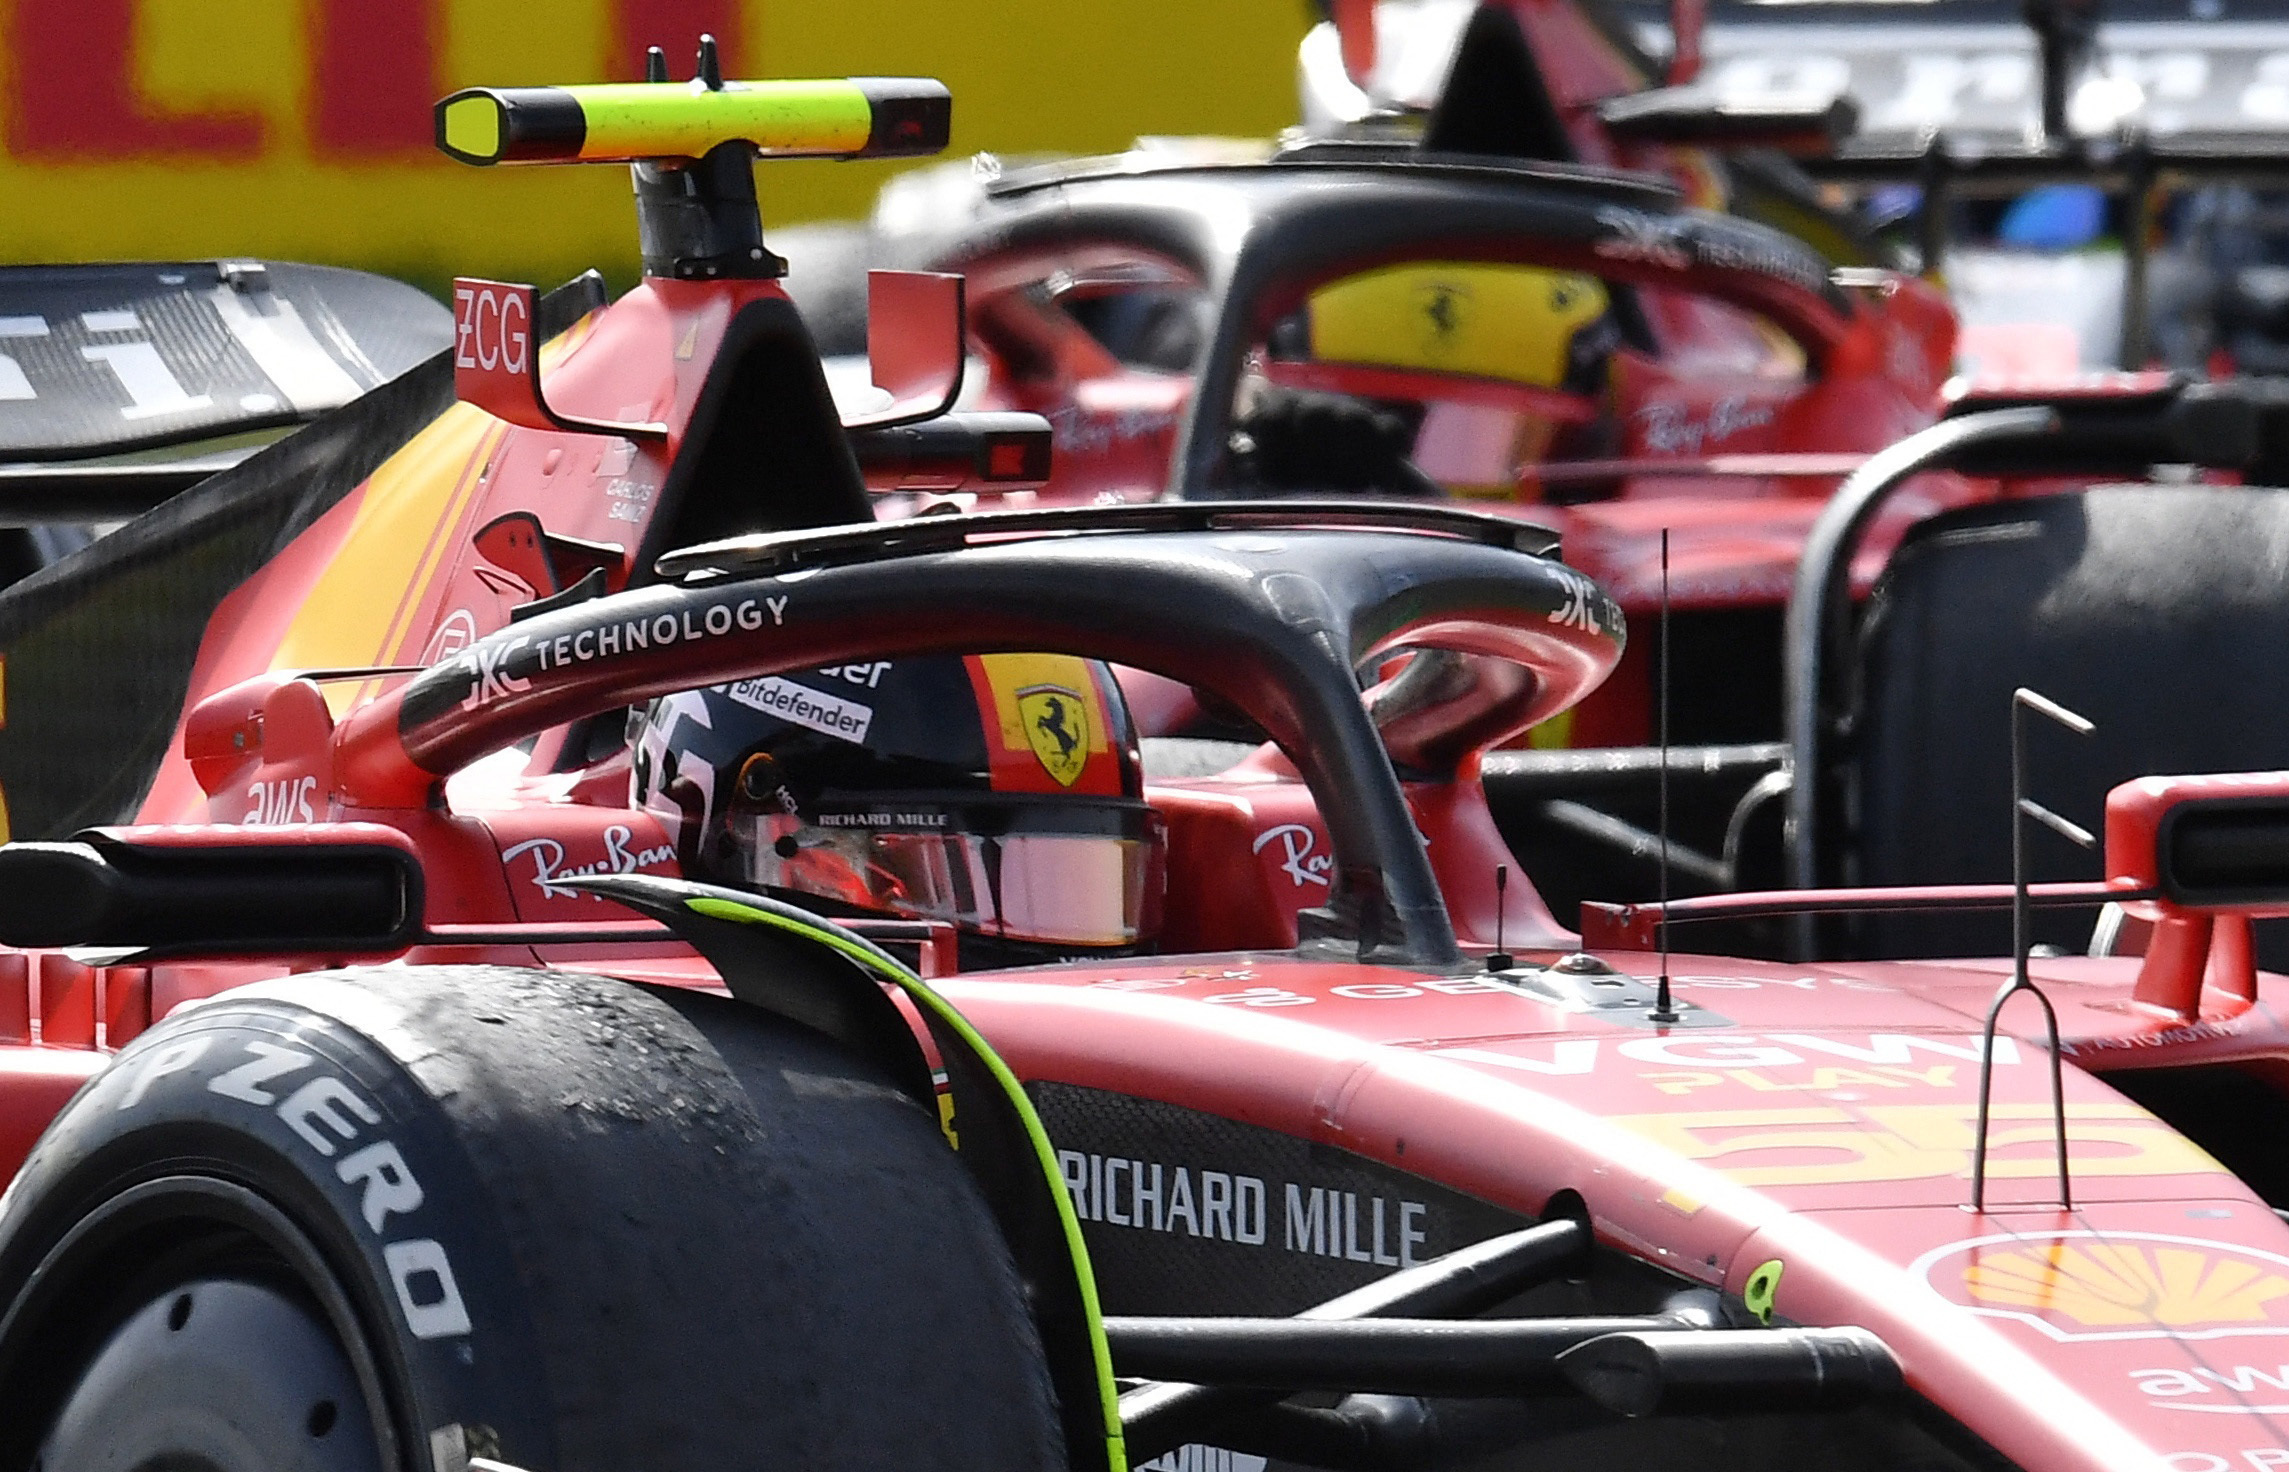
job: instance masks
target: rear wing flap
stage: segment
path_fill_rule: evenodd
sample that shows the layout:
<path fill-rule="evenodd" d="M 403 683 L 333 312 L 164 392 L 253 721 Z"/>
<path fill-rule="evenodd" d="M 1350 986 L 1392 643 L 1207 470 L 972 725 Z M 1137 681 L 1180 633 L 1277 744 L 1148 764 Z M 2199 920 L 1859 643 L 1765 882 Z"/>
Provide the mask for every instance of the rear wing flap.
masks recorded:
<path fill-rule="evenodd" d="M 350 402 L 449 345 L 452 320 L 442 305 L 414 287 L 371 274 L 327 267 L 245 260 L 0 268 L 0 464 L 66 462 L 292 428 Z"/>

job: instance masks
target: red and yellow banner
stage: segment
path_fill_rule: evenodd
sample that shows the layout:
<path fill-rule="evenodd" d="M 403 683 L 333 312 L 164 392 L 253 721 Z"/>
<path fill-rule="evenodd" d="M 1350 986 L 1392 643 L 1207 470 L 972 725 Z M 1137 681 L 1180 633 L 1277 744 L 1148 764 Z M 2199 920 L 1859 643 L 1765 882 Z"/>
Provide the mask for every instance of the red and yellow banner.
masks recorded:
<path fill-rule="evenodd" d="M 358 266 L 439 283 L 457 273 L 555 281 L 594 264 L 620 277 L 634 273 L 635 240 L 627 177 L 618 167 L 472 171 L 433 149 L 431 104 L 456 88 L 640 80 L 645 47 L 662 45 L 678 78 L 689 76 L 701 31 L 720 38 L 726 75 L 752 77 L 937 76 L 954 91 L 953 153 L 1114 150 L 1144 133 L 1268 134 L 1295 118 L 1294 51 L 1310 16 L 1304 0 L 1155 0 L 1151 5 L 1038 0 L 839 0 L 835 5 L 683 0 L 0 0 L 0 262 L 256 255 Z M 910 163 L 765 164 L 759 179 L 767 224 L 862 215 L 883 178 Z"/>

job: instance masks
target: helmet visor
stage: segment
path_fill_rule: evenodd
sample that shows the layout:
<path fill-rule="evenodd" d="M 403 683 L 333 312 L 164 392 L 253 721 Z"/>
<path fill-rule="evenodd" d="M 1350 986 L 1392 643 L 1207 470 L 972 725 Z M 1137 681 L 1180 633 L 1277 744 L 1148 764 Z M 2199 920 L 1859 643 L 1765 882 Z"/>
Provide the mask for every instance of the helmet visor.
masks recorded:
<path fill-rule="evenodd" d="M 752 888 L 806 894 L 901 918 L 948 922 L 973 933 L 1023 941 L 1095 947 L 1133 946 L 1147 935 L 1157 871 L 1152 814 L 1142 804 L 1059 804 L 1054 830 L 1040 827 L 1040 815 L 980 805 L 985 811 L 815 813 L 813 823 L 782 813 L 735 811 L 729 816 L 725 864 L 735 881 Z"/>

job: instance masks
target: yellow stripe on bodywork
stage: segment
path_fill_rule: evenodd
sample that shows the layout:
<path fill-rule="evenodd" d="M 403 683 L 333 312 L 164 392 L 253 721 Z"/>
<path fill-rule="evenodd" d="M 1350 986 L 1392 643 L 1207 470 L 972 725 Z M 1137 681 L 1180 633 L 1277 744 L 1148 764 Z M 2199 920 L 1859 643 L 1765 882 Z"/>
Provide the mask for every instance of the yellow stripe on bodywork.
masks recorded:
<path fill-rule="evenodd" d="M 450 531 L 458 525 L 476 489 L 483 462 L 503 436 L 503 425 L 471 406 L 456 404 L 379 467 L 367 482 L 349 530 L 293 618 L 272 657 L 271 669 L 340 668 L 383 664 L 400 643 L 446 556 Z M 327 688 L 337 716 L 363 696 L 364 686 L 337 685 Z"/>
<path fill-rule="evenodd" d="M 350 668 L 420 659 L 429 629 L 414 626 L 428 595 L 458 549 L 454 535 L 466 524 L 470 506 L 484 487 L 483 470 L 506 438 L 507 426 L 471 405 L 456 403 L 384 462 L 367 481 L 350 527 L 294 617 L 271 658 L 270 669 Z M 555 366 L 585 339 L 595 320 L 592 313 L 542 348 L 543 369 Z M 325 691 L 336 718 L 374 695 L 378 682 L 330 684 Z"/>

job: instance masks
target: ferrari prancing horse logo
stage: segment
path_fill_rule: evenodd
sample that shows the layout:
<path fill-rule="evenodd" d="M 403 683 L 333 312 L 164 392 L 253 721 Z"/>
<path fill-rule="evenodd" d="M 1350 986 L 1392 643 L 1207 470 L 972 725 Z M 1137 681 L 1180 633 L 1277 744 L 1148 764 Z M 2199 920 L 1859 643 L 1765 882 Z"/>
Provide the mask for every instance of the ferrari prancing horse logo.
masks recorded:
<path fill-rule="evenodd" d="M 1060 685 L 1025 686 L 1017 692 L 1017 705 L 1029 745 L 1047 772 L 1062 786 L 1071 787 L 1083 773 L 1089 755 L 1088 702 L 1081 694 Z"/>

